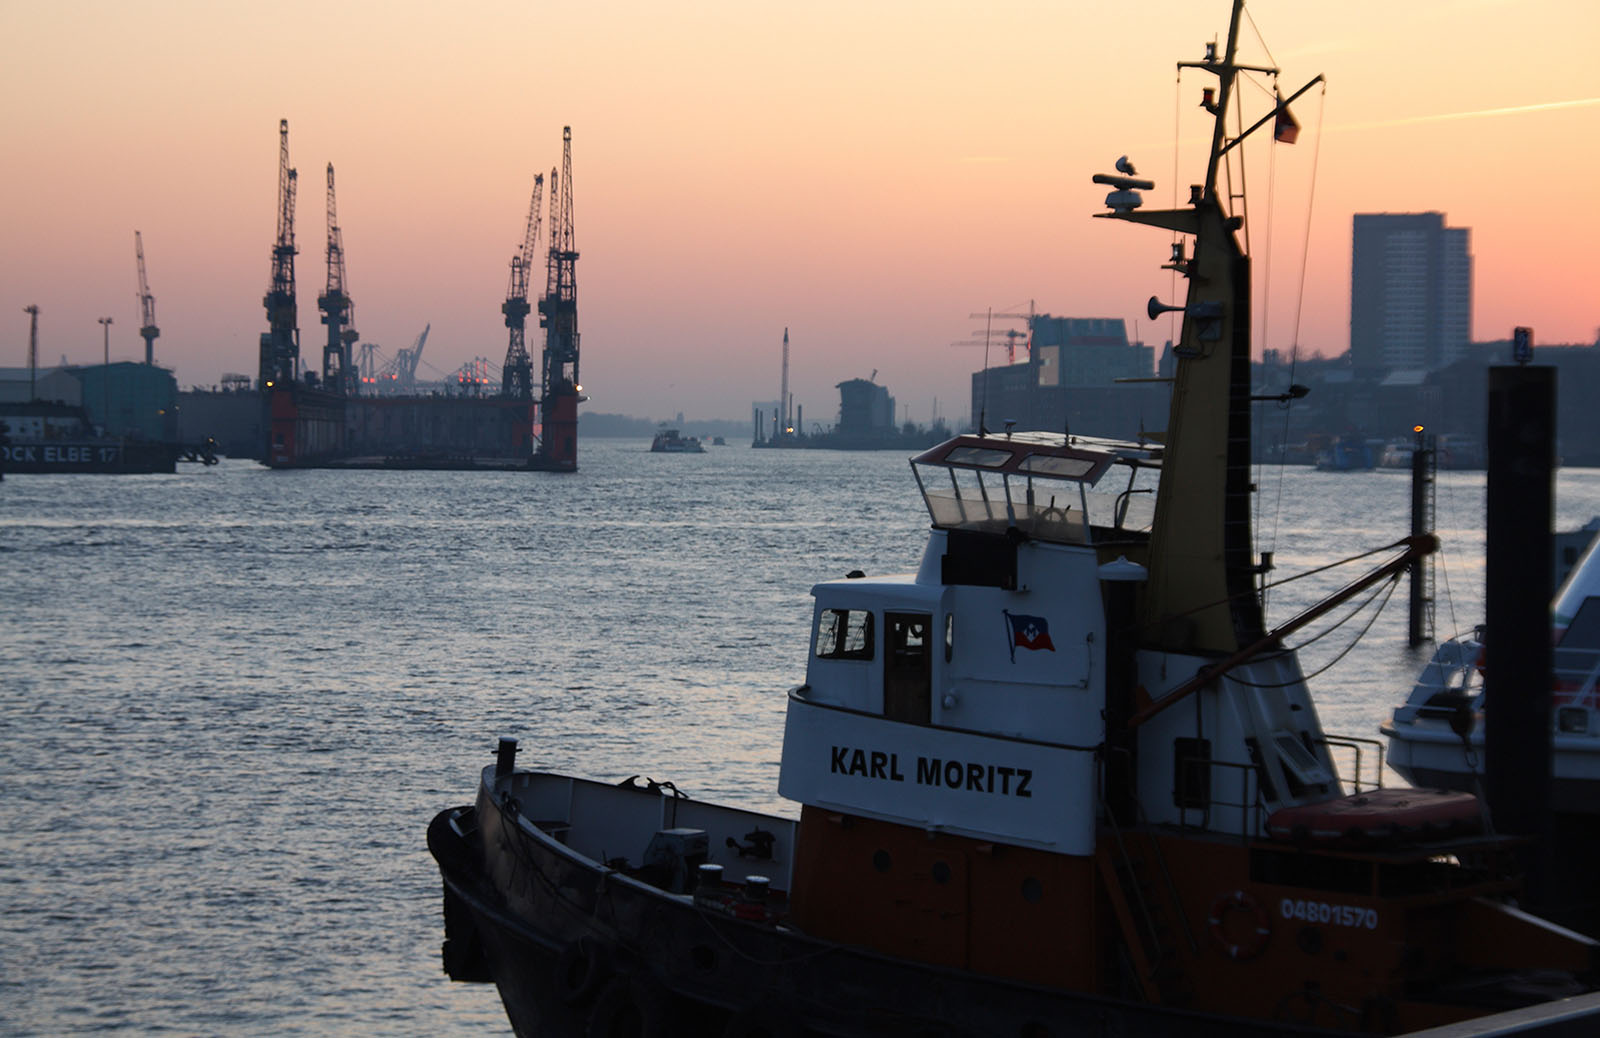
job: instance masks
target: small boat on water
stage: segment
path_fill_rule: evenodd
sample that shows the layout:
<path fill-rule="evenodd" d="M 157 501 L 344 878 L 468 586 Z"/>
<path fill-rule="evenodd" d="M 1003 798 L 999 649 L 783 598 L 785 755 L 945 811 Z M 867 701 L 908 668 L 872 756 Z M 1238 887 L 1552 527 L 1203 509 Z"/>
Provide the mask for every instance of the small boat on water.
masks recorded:
<path fill-rule="evenodd" d="M 1485 656 L 1482 629 L 1440 644 L 1408 697 L 1379 728 L 1389 745 L 1389 765 L 1414 785 L 1477 792 L 1485 776 L 1484 673 L 1490 662 Z M 1600 814 L 1600 640 L 1600 538 L 1594 538 L 1555 597 L 1552 608 L 1553 666 L 1552 705 L 1552 810 L 1587 815 Z"/>
<path fill-rule="evenodd" d="M 1594 990 L 1600 944 L 1516 909 L 1515 841 L 1484 831 L 1476 796 L 1431 790 L 1382 790 L 1371 741 L 1326 733 L 1288 638 L 1435 548 L 1431 536 L 1395 542 L 1393 558 L 1313 608 L 1269 630 L 1261 597 L 1271 562 L 1252 542 L 1249 260 L 1242 246 L 1242 195 L 1218 191 L 1218 170 L 1313 81 L 1231 139 L 1242 2 L 1235 0 L 1226 46 L 1187 66 L 1217 77 L 1204 102 L 1216 121 L 1208 171 L 1183 208 L 1144 211 L 1140 192 L 1153 189 L 1125 159 L 1094 181 L 1110 187 L 1108 217 L 1184 235 L 1169 264 L 1188 284 L 1167 434 L 1144 444 L 1047 433 L 962 435 L 917 454 L 910 466 L 932 526 L 916 573 L 893 577 L 847 576 L 817 584 L 803 681 L 788 691 L 778 792 L 799 807 L 791 818 L 703 802 L 668 782 L 604 781 L 521 767 L 511 738 L 479 775 L 474 803 L 441 811 L 427 832 L 444 883 L 444 967 L 454 979 L 494 982 L 518 1035 L 934 1036 L 1391 1034 L 1474 1019 Z"/>
<path fill-rule="evenodd" d="M 662 428 L 654 437 L 651 447 L 651 452 L 664 453 L 704 453 L 704 448 L 697 437 L 682 437 L 678 429 Z"/>

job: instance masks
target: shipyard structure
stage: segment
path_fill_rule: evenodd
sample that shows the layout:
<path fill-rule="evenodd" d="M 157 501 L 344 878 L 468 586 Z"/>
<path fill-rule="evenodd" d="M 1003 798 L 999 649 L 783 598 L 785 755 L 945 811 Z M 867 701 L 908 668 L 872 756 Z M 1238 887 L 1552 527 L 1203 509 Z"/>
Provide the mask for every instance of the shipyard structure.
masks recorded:
<path fill-rule="evenodd" d="M 289 161 L 287 120 L 280 122 L 277 222 L 269 286 L 264 298 L 268 327 L 259 340 L 260 460 L 274 468 L 332 467 L 479 468 L 572 472 L 577 468 L 577 405 L 581 401 L 571 174 L 571 130 L 564 127 L 562 166 L 550 172 L 548 245 L 543 234 L 544 175 L 536 175 L 522 240 L 510 262 L 509 288 L 502 309 L 509 339 L 497 394 L 478 371 L 462 378 L 472 391 L 455 394 L 407 394 L 391 385 L 386 393 L 374 370 L 362 370 L 354 349 L 353 303 L 346 286 L 344 249 L 336 212 L 334 166 L 326 169 L 327 281 L 316 302 L 326 331 L 320 367 L 302 361 L 296 292 L 294 223 L 297 173 Z M 542 251 L 545 279 L 536 306 L 544 339 L 537 386 L 526 336 L 526 320 L 536 307 L 529 299 Z M 427 334 L 425 329 L 401 366 L 406 377 L 413 374 Z"/>

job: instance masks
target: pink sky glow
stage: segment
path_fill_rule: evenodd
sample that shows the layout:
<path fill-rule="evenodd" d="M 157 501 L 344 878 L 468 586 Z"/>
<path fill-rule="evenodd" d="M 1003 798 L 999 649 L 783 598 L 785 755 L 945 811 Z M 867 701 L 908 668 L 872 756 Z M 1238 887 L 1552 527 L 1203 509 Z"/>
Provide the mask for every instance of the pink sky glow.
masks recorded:
<path fill-rule="evenodd" d="M 325 283 L 324 166 L 335 163 L 350 293 L 361 338 L 392 354 L 432 323 L 426 359 L 443 372 L 479 355 L 499 364 L 507 344 L 500 310 L 534 175 L 559 163 L 561 126 L 572 125 L 582 376 L 591 409 L 655 417 L 747 417 L 751 401 L 777 397 L 781 335 L 791 329 L 791 384 L 809 419 L 832 420 L 838 381 L 877 372 L 911 419 L 961 418 L 982 350 L 950 346 L 983 326 L 966 315 L 992 308 L 1124 319 L 1157 348 L 1171 332 L 1142 317 L 1149 295 L 1173 298 L 1163 234 L 1092 219 L 1106 192 L 1089 181 L 1125 153 L 1158 186 L 1146 203 L 1164 203 L 1186 195 L 1202 156 L 1201 73 L 1174 71 L 1226 32 L 1226 1 L 1156 0 L 1142 5 L 884 0 L 783 5 L 739 2 L 542 4 L 389 2 L 225 4 L 87 2 L 0 5 L 0 34 L 13 43 L 0 72 L 0 158 L 0 367 L 26 364 L 27 304 L 39 305 L 41 360 L 98 363 L 102 316 L 112 316 L 112 359 L 142 359 L 132 235 L 141 230 L 161 331 L 156 357 L 185 387 L 255 370 L 275 225 L 278 119 L 287 117 L 298 180 L 297 259 L 302 356 L 318 363 L 323 332 L 314 303 Z M 1437 210 L 1473 233 L 1475 339 L 1499 338 L 1530 324 L 1541 342 L 1593 342 L 1600 319 L 1593 288 L 1600 213 L 1591 186 L 1600 167 L 1600 6 L 1589 0 L 1353 0 L 1338 6 L 1262 0 L 1250 6 L 1243 57 L 1282 68 L 1285 94 L 1322 72 L 1328 81 L 1294 106 L 1303 130 L 1296 146 L 1253 149 L 1249 176 L 1261 346 L 1337 355 L 1347 349 L 1351 214 Z"/>

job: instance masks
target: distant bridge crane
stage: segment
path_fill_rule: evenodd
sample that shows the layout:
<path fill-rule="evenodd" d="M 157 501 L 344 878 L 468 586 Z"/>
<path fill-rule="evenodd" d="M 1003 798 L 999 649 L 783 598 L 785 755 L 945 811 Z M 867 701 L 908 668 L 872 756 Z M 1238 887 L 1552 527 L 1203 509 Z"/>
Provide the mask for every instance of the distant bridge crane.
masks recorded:
<path fill-rule="evenodd" d="M 419 335 L 410 348 L 402 349 L 397 356 L 397 369 L 401 372 L 405 384 L 409 387 L 415 385 L 415 376 L 426 341 L 431 330 L 431 321 Z"/>
<path fill-rule="evenodd" d="M 424 329 L 410 347 L 400 349 L 395 356 L 380 367 L 377 363 L 378 345 L 371 343 L 361 344 L 362 357 L 361 371 L 366 372 L 362 377 L 374 387 L 373 392 L 390 391 L 409 391 L 415 387 L 415 373 L 431 327 L 431 322 Z"/>
<path fill-rule="evenodd" d="M 523 241 L 510 262 L 510 280 L 506 300 L 502 306 L 506 326 L 509 330 L 509 342 L 502 370 L 502 393 L 509 398 L 528 401 L 533 399 L 531 359 L 525 345 L 525 321 L 530 312 L 529 295 L 529 281 L 540 236 L 544 177 L 542 173 L 535 176 Z"/>
<path fill-rule="evenodd" d="M 156 321 L 154 297 L 149 289 L 141 233 L 135 230 L 137 267 L 142 320 L 142 325 L 138 332 L 145 342 L 145 365 L 153 365 L 153 344 L 160 333 Z"/>
<path fill-rule="evenodd" d="M 563 128 L 563 160 L 559 178 L 552 172 L 550 245 L 548 255 L 546 293 L 539 301 L 540 324 L 546 331 L 539 410 L 543 435 L 533 461 L 536 468 L 573 472 L 576 468 L 577 405 L 581 398 L 575 271 L 575 264 L 579 255 L 574 246 L 573 204 L 571 162 L 571 126 Z"/>
<path fill-rule="evenodd" d="M 289 164 L 288 122 L 280 119 L 280 160 L 279 165 L 277 234 L 273 250 L 271 279 L 264 303 L 270 328 L 260 336 L 259 388 L 265 390 L 275 385 L 290 385 L 297 379 L 300 356 L 294 265 L 294 257 L 297 251 L 294 241 L 294 213 L 297 173 Z"/>
<path fill-rule="evenodd" d="M 345 289 L 345 258 L 336 211 L 334 165 L 330 162 L 326 169 L 327 185 L 327 288 L 316 302 L 322 314 L 321 322 L 329 329 L 323 352 L 322 381 L 324 389 L 348 396 L 360 392 L 352 362 L 352 347 L 360 335 L 350 324 L 353 318 L 353 304 Z"/>

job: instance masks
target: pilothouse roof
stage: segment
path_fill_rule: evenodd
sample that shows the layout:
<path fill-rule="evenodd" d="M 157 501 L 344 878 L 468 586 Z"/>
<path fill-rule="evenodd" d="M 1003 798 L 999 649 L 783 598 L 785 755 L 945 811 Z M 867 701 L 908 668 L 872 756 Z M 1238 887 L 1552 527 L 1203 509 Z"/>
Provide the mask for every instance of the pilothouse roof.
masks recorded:
<path fill-rule="evenodd" d="M 1095 483 L 1111 465 L 1119 461 L 1143 467 L 1160 467 L 1160 445 L 1044 432 L 1020 432 L 1001 436 L 963 435 L 943 443 L 913 458 L 912 465 L 939 465 L 1023 476 L 1041 476 Z"/>

